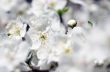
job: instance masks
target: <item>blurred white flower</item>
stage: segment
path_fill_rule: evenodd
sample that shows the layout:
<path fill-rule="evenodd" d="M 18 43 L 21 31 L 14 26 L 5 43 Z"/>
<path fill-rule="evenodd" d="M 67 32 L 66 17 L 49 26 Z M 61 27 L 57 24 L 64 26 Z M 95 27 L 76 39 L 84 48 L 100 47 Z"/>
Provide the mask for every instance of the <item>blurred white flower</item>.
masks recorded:
<path fill-rule="evenodd" d="M 59 66 L 58 69 L 57 68 L 55 72 L 85 72 L 81 69 L 73 66 L 67 66 L 61 65 L 63 66 Z"/>
<path fill-rule="evenodd" d="M 0 36 L 0 43 L 1 41 L 0 48 L 0 59 L 1 57 L 0 62 L 0 68 L 3 69 L 3 72 L 6 72 L 4 71 L 6 69 L 10 72 L 13 70 L 14 70 L 15 67 L 20 63 L 24 61 L 25 61 L 27 55 L 30 49 L 29 49 L 31 45 L 26 39 L 26 41 L 16 40 L 9 39 L 5 34 L 4 37 L 5 38 L 1 38 Z"/>
<path fill-rule="evenodd" d="M 36 16 L 40 16 L 41 15 L 44 13 L 45 13 L 45 5 L 43 1 L 41 0 L 33 0 L 32 5 L 32 7 L 30 11 L 36 15 Z"/>
<path fill-rule="evenodd" d="M 0 9 L 2 9 L 6 11 L 8 11 L 9 10 L 17 4 L 17 0 L 1 0 L 0 3 Z"/>
<path fill-rule="evenodd" d="M 23 23 L 19 21 L 16 21 L 12 20 L 14 21 L 9 21 L 9 22 L 6 27 L 8 37 L 11 38 L 20 39 L 25 36 L 26 32 L 26 30 L 27 24 L 23 24 Z"/>
<path fill-rule="evenodd" d="M 50 21 L 48 17 L 44 15 L 43 17 L 43 15 L 39 17 L 35 16 L 31 16 L 29 19 L 30 23 L 30 26 L 36 30 L 37 31 L 44 31 L 51 25 Z"/>
<path fill-rule="evenodd" d="M 56 10 L 62 9 L 66 6 L 67 0 L 45 0 L 48 2 L 47 5 L 49 8 Z"/>

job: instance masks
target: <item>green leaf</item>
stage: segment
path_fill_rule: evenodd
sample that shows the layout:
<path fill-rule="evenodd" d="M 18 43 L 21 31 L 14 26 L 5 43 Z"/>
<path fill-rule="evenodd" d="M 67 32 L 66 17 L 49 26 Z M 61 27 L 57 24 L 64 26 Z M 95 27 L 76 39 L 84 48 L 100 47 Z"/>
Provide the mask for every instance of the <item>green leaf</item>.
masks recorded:
<path fill-rule="evenodd" d="M 70 9 L 68 7 L 64 7 L 63 10 L 64 13 L 68 11 Z"/>
<path fill-rule="evenodd" d="M 63 13 L 63 11 L 59 9 L 58 11 L 57 9 L 57 13 L 60 15 L 64 14 Z"/>
<path fill-rule="evenodd" d="M 68 7 L 65 7 L 62 9 L 57 10 L 57 12 L 59 15 L 63 15 L 65 13 L 69 10 Z"/>

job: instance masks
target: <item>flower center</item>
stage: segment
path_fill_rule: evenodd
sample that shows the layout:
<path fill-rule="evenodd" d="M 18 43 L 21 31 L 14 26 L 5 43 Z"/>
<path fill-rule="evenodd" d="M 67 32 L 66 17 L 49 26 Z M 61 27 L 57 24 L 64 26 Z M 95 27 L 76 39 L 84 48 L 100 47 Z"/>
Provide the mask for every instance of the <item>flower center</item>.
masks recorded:
<path fill-rule="evenodd" d="M 56 4 L 57 3 L 53 1 L 49 3 L 50 8 L 51 7 L 54 7 Z"/>
<path fill-rule="evenodd" d="M 71 48 L 64 48 L 64 53 L 68 54 L 71 53 Z"/>
<path fill-rule="evenodd" d="M 39 39 L 42 41 L 48 40 L 47 39 L 47 34 L 45 33 L 40 33 Z"/>
<path fill-rule="evenodd" d="M 20 36 L 20 28 L 18 26 L 14 25 L 13 25 L 11 29 L 9 29 L 8 34 L 8 36 L 17 35 L 15 36 Z"/>

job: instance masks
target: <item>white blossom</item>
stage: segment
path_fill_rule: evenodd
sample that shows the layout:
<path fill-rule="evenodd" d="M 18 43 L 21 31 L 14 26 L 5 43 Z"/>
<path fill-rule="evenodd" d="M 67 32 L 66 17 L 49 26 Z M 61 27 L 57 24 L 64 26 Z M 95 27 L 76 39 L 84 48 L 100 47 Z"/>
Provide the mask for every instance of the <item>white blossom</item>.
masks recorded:
<path fill-rule="evenodd" d="M 19 21 L 13 21 L 15 20 L 11 21 L 7 24 L 6 28 L 8 37 L 11 38 L 20 39 L 25 36 L 26 32 L 26 28 L 27 24 L 23 24 L 23 23 Z"/>

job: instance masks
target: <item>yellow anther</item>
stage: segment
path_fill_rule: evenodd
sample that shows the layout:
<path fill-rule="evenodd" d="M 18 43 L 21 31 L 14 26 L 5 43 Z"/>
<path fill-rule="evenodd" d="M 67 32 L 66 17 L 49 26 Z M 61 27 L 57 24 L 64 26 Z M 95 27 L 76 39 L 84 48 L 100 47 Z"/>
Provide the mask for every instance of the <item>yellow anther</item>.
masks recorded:
<path fill-rule="evenodd" d="M 42 41 L 45 41 L 47 38 L 47 34 L 45 33 L 40 33 L 39 39 Z"/>

